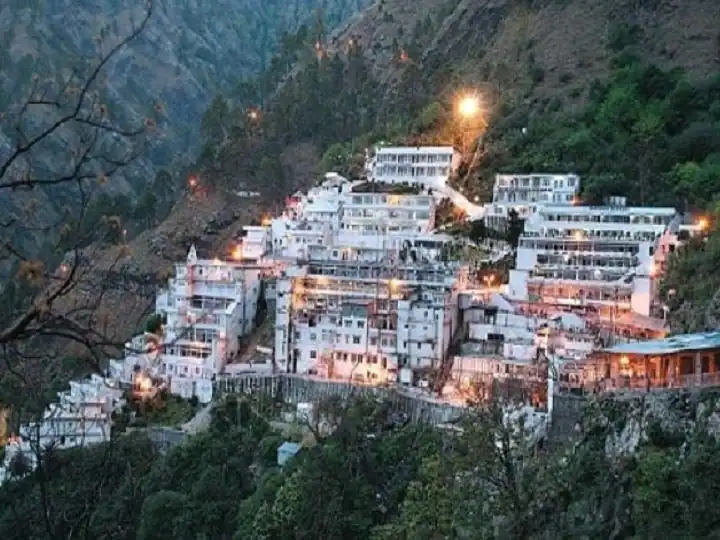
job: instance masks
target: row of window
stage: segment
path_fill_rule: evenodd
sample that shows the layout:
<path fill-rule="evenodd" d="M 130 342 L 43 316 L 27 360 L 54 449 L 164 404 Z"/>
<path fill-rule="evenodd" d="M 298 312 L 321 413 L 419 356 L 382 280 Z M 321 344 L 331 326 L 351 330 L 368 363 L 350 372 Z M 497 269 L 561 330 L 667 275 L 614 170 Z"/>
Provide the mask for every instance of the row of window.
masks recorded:
<path fill-rule="evenodd" d="M 560 177 L 562 178 L 544 175 L 537 175 L 527 176 L 526 175 L 513 177 L 499 176 L 496 179 L 496 187 L 539 187 L 559 189 L 567 187 L 571 188 L 575 188 L 579 186 L 579 178 L 574 176 Z"/>
<path fill-rule="evenodd" d="M 396 176 L 423 177 L 445 176 L 449 175 L 449 167 L 423 167 L 401 166 L 390 166 L 386 165 L 378 168 L 376 172 L 377 176 Z"/>
<path fill-rule="evenodd" d="M 547 214 L 543 213 L 544 220 L 551 222 L 568 222 L 601 223 L 634 224 L 657 225 L 668 225 L 674 216 L 665 215 L 661 216 L 643 215 L 613 214 Z"/>
<path fill-rule="evenodd" d="M 529 237 L 524 237 L 520 239 L 519 246 L 523 248 L 559 252 L 577 252 L 581 251 L 585 253 L 612 254 L 624 254 L 632 256 L 639 254 L 639 246 L 635 245 L 606 243 L 604 242 L 596 244 L 578 241 L 568 238 L 563 241 L 558 239 L 540 239 Z"/>
<path fill-rule="evenodd" d="M 450 163 L 452 159 L 452 155 L 448 153 L 444 154 L 414 154 L 410 155 L 396 154 L 381 154 L 376 155 L 376 161 L 379 163 L 428 163 L 432 164 L 437 163 Z"/>
<path fill-rule="evenodd" d="M 375 219 L 384 218 L 408 220 L 428 220 L 430 217 L 430 212 L 427 210 L 423 210 L 413 211 L 409 210 L 405 211 L 393 210 L 386 211 L 382 210 L 356 209 L 358 210 L 348 210 L 345 212 L 344 217 L 357 218 L 366 218 Z"/>
<path fill-rule="evenodd" d="M 397 225 L 389 226 L 382 226 L 375 224 L 366 225 L 352 224 L 346 224 L 341 224 L 341 229 L 346 231 L 355 232 L 367 235 L 376 236 L 376 237 L 381 233 L 386 231 L 391 232 L 406 232 L 419 233 L 423 232 L 423 227 L 419 226 L 401 226 Z"/>
<path fill-rule="evenodd" d="M 413 206 L 427 207 L 433 205 L 433 200 L 430 196 L 387 195 L 368 194 L 364 195 L 352 195 L 352 204 L 357 205 L 368 204 L 366 205 L 388 204 L 397 205 L 406 207 Z"/>
<path fill-rule="evenodd" d="M 572 202 L 575 196 L 573 193 L 567 194 L 561 194 L 555 193 L 551 194 L 542 192 L 532 192 L 530 193 L 522 191 L 524 192 L 498 192 L 494 198 L 494 202 L 544 202 L 563 203 Z"/>

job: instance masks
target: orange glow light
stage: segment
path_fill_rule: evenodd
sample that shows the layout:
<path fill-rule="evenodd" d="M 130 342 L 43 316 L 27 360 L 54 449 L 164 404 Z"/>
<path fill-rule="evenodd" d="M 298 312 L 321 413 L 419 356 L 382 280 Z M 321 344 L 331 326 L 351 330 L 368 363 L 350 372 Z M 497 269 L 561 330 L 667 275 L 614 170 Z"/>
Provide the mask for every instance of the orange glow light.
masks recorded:
<path fill-rule="evenodd" d="M 459 115 L 463 118 L 468 119 L 473 118 L 479 114 L 481 109 L 480 100 L 478 96 L 472 94 L 468 94 L 460 98 L 457 106 Z"/>
<path fill-rule="evenodd" d="M 232 249 L 231 256 L 232 259 L 237 261 L 242 259 L 243 257 L 243 252 L 242 247 L 241 245 L 237 245 Z"/>

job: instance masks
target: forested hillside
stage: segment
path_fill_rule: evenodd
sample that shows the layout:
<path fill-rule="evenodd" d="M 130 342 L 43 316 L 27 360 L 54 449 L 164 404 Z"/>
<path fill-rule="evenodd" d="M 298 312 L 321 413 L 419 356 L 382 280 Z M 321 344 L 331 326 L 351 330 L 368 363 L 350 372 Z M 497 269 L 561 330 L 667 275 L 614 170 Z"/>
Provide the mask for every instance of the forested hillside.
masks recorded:
<path fill-rule="evenodd" d="M 216 95 L 201 120 L 186 129 L 202 128 L 200 157 L 179 177 L 169 179 L 181 197 L 161 224 L 152 221 L 152 198 L 138 216 L 97 208 L 98 221 L 68 221 L 103 237 L 83 249 L 71 269 L 79 275 L 49 303 L 43 294 L 57 276 L 24 260 L 15 282 L 16 301 L 4 304 L 2 343 L 7 349 L 1 399 L 21 404 L 29 399 L 13 370 L 50 372 L 56 385 L 70 377 L 58 347 L 42 356 L 34 354 L 55 326 L 79 332 L 93 360 L 109 345 L 122 344 L 137 328 L 167 265 L 182 256 L 191 242 L 201 244 L 208 252 L 224 255 L 241 228 L 295 189 L 307 187 L 327 169 L 352 174 L 366 146 L 380 140 L 413 143 L 458 143 L 466 134 L 453 109 L 459 93 L 476 91 L 486 104 L 482 121 L 472 129 L 484 137 L 468 154 L 457 179 L 470 194 L 486 201 L 494 172 L 575 172 L 583 176 L 586 203 L 620 192 L 635 203 L 675 205 L 708 216 L 709 237 L 698 240 L 673 259 L 663 289 L 675 328 L 717 328 L 720 252 L 713 216 L 720 185 L 720 80 L 718 76 L 718 6 L 714 0 L 636 2 L 469 0 L 409 3 L 405 0 L 381 0 L 345 29 L 333 34 L 331 18 L 320 12 L 277 41 L 277 54 L 258 76 L 240 76 L 228 91 L 216 92 L 216 81 L 228 80 L 240 51 L 218 38 L 213 43 L 228 54 L 201 83 L 157 75 L 143 80 L 154 93 L 166 88 L 177 99 L 150 111 L 163 132 L 185 102 L 185 84 Z M 51 454 L 34 475 L 0 489 L 0 538 L 255 538 L 259 539 L 420 538 L 701 538 L 717 536 L 715 460 L 719 449 L 701 422 L 679 432 L 655 430 L 634 456 L 608 457 L 605 444 L 610 422 L 589 423 L 579 446 L 568 454 L 512 454 L 511 435 L 500 431 L 497 411 L 478 411 L 481 420 L 453 439 L 426 428 L 406 425 L 365 403 L 339 419 L 340 428 L 281 472 L 273 464 L 280 437 L 247 403 L 222 408 L 211 431 L 162 457 L 143 440 L 122 436 L 105 448 Z M 159 42 L 150 30 L 145 47 L 128 62 L 145 62 L 177 36 Z M 135 238 L 125 236 L 124 222 L 146 218 L 149 229 Z M 258 4 L 241 16 L 275 19 Z M 242 54 L 255 50 L 263 35 L 250 35 Z M 261 199 L 237 199 L 241 189 L 261 191 Z M 605 412 L 622 425 L 627 412 L 622 408 Z M 239 11 L 222 10 L 223 24 L 240 17 Z M 52 338 L 81 342 L 66 333 Z M 93 187 L 107 179 L 92 174 Z"/>
<path fill-rule="evenodd" d="M 230 90 L 241 78 L 263 72 L 284 32 L 294 32 L 302 23 L 312 21 L 320 8 L 326 25 L 331 29 L 366 5 L 367 0 L 264 0 L 220 0 L 211 4 L 194 0 L 165 1 L 126 0 L 83 0 L 76 2 L 11 1 L 0 4 L 0 160 L 8 156 L 12 148 L 67 112 L 69 85 L 80 85 L 97 65 L 103 66 L 91 84 L 92 95 L 116 128 L 125 132 L 136 130 L 149 116 L 158 123 L 153 137 L 144 139 L 141 151 L 137 141 L 104 136 L 102 146 L 103 158 L 134 146 L 132 159 L 113 170 L 112 179 L 93 194 L 93 214 L 85 219 L 95 228 L 102 213 L 120 216 L 131 234 L 145 227 L 157 225 L 166 215 L 184 181 L 177 178 L 197 156 L 200 120 L 215 92 Z M 14 194 L 0 197 L 0 212 L 24 221 L 35 207 L 43 210 L 34 216 L 40 228 L 56 222 L 67 206 L 78 212 L 76 190 L 64 184 L 46 185 L 31 194 Z M 64 173 L 57 156 L 77 148 L 83 126 L 64 124 L 63 129 L 24 155 L 21 165 L 34 178 Z M 32 257 L 52 249 L 58 238 L 28 228 L 14 231 Z M 144 18 L 146 6 L 152 5 L 152 15 L 141 32 L 132 35 Z M 95 151 L 93 167 L 99 169 L 106 165 Z M 112 48 L 126 40 L 123 47 L 109 55 Z M 176 177 L 169 183 L 167 170 Z M 162 207 L 154 217 L 154 205 Z"/>
<path fill-rule="evenodd" d="M 478 16 L 476 10 L 487 9 L 485 21 L 496 21 L 475 36 L 467 26 L 460 26 L 480 51 L 483 40 L 490 46 L 523 35 L 523 55 L 547 44 L 521 31 L 518 21 L 548 21 L 549 4 L 539 3 L 523 8 L 498 1 L 504 10 L 492 11 L 486 2 L 471 6 L 455 0 L 425 6 L 421 14 L 402 3 L 386 1 L 373 6 L 346 29 L 333 33 L 329 19 L 319 11 L 295 32 L 282 35 L 275 55 L 260 76 L 243 77 L 228 91 L 215 95 L 200 124 L 202 150 L 197 161 L 182 178 L 162 177 L 182 197 L 174 212 L 156 229 L 159 208 L 171 209 L 164 199 L 171 189 L 154 189 L 130 211 L 117 209 L 104 212 L 131 229 L 139 222 L 150 229 L 136 240 L 122 236 L 123 227 L 90 219 L 104 214 L 101 205 L 82 221 L 93 231 L 107 231 L 112 248 L 93 246 L 93 262 L 100 268 L 110 267 L 139 276 L 161 276 L 158 264 L 167 265 L 185 252 L 192 240 L 222 254 L 233 234 L 217 235 L 217 222 L 229 231 L 239 230 L 248 214 L 241 210 L 249 204 L 257 212 L 331 168 L 345 174 L 356 170 L 366 146 L 380 140 L 419 143 L 459 143 L 466 129 L 454 113 L 455 100 L 460 92 L 475 91 L 484 99 L 486 109 L 477 131 L 484 132 L 483 143 L 465 162 L 457 179 L 471 196 L 487 201 L 493 173 L 501 171 L 536 172 L 574 171 L 584 177 L 584 199 L 593 203 L 610 194 L 623 193 L 633 203 L 670 204 L 696 211 L 709 209 L 718 190 L 717 157 L 719 150 L 720 89 L 713 55 L 695 55 L 685 71 L 677 62 L 700 40 L 709 45 L 715 38 L 707 34 L 706 21 L 716 16 L 718 10 L 708 9 L 706 18 L 698 19 L 688 11 L 660 2 L 622 17 L 604 12 L 578 20 L 574 1 L 553 12 L 561 28 L 573 23 L 590 34 L 604 36 L 597 41 L 592 66 L 578 63 L 561 78 L 565 81 L 548 97 L 548 73 L 558 68 L 536 62 L 533 76 L 522 63 L 508 68 L 525 82 L 509 83 L 494 72 L 477 72 L 482 62 L 469 60 L 467 51 L 439 45 L 454 35 L 449 28 Z M 138 305 L 150 306 L 152 299 L 143 289 L 102 294 L 103 310 L 111 314 L 136 313 Z M 668 56 L 656 55 L 657 28 L 671 29 L 682 25 L 697 38 L 685 39 L 679 33 L 663 38 Z M 108 324 L 121 342 L 135 331 L 139 317 L 121 317 Z M 229 194 L 240 189 L 260 190 L 263 200 L 235 204 Z M 392 50 L 385 68 L 378 67 L 385 44 L 389 38 Z M 674 318 L 679 297 L 668 305 Z M 396 36 L 381 29 L 397 28 Z M 698 9 L 706 7 L 703 0 L 696 0 Z"/>
<path fill-rule="evenodd" d="M 347 409 L 336 402 L 323 407 L 334 433 L 314 438 L 306 428 L 279 432 L 273 404 L 254 397 L 228 400 L 216 409 L 210 430 L 162 456 L 139 434 L 120 436 L 107 446 L 61 453 L 50 452 L 36 473 L 0 488 L 0 537 L 6 540 L 75 538 L 159 540 L 171 539 L 254 540 L 492 540 L 714 538 L 720 531 L 717 518 L 720 475 L 714 464 L 720 450 L 717 440 L 707 433 L 712 395 L 695 400 L 680 395 L 674 410 L 686 425 L 672 425 L 658 418 L 649 422 L 648 436 L 633 455 L 607 452 L 607 441 L 619 433 L 633 415 L 627 401 L 596 403 L 586 413 L 577 446 L 551 454 L 519 445 L 519 434 L 502 427 L 498 408 L 474 410 L 452 433 L 406 422 L 385 404 L 361 401 Z M 279 444 L 288 439 L 305 442 L 300 454 L 282 468 L 277 465 Z"/>

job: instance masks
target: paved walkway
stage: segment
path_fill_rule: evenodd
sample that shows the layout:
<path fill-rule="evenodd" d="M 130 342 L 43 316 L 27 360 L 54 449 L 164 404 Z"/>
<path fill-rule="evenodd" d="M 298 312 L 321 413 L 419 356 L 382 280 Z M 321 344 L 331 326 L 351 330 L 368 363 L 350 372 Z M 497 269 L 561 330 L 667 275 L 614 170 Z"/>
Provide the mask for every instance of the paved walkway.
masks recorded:
<path fill-rule="evenodd" d="M 198 411 L 193 418 L 183 425 L 181 429 L 185 433 L 190 434 L 194 434 L 208 429 L 211 421 L 211 412 L 214 404 L 211 402 Z"/>
<path fill-rule="evenodd" d="M 438 202 L 445 198 L 449 198 L 453 204 L 464 211 L 467 215 L 469 220 L 472 221 L 484 218 L 485 214 L 485 209 L 483 205 L 478 205 L 471 202 L 461 193 L 448 185 L 442 186 L 432 186 L 433 190 L 433 194 Z"/>

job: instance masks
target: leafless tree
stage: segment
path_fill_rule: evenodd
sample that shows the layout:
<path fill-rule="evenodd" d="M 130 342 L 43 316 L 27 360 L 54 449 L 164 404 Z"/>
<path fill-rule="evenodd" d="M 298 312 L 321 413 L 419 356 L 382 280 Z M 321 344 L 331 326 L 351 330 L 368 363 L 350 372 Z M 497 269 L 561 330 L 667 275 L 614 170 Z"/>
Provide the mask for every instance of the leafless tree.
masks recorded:
<path fill-rule="evenodd" d="M 1 129 L 11 142 L 3 146 L 0 138 L 0 200 L 11 210 L 0 215 L 0 268 L 8 277 L 3 288 L 5 299 L 0 307 L 0 375 L 5 383 L 16 385 L 21 401 L 38 400 L 47 389 L 47 382 L 62 358 L 72 354 L 90 359 L 93 368 L 99 370 L 108 351 L 121 345 L 114 331 L 118 315 L 104 308 L 107 295 L 122 294 L 138 286 L 121 269 L 120 262 L 124 256 L 122 223 L 112 215 L 105 218 L 106 231 L 88 230 L 88 208 L 98 194 L 112 187 L 113 181 L 144 152 L 157 127 L 162 108 L 148 103 L 148 115 L 124 122 L 114 119 L 104 100 L 107 95 L 107 71 L 113 60 L 144 31 L 153 12 L 152 0 L 139 0 L 129 11 L 129 27 L 120 35 L 114 35 L 106 28 L 98 29 L 96 40 L 97 55 L 78 58 L 77 64 L 51 76 L 36 73 L 19 103 L 0 114 Z M 53 213 L 42 205 L 59 193 L 70 202 L 58 218 L 50 217 Z M 107 238 L 108 233 L 116 236 L 117 249 L 106 252 L 98 241 Z M 29 246 L 28 238 L 43 238 L 45 245 L 40 254 Z"/>
<path fill-rule="evenodd" d="M 119 54 L 145 30 L 153 12 L 153 0 L 138 0 L 124 13 L 129 14 L 129 26 L 115 35 L 106 28 L 98 29 L 96 40 L 97 53 L 91 57 L 78 57 L 77 65 L 50 76 L 35 74 L 28 89 L 14 107 L 0 113 L 0 128 L 11 144 L 0 143 L 0 203 L 11 210 L 0 214 L 0 272 L 5 273 L 0 319 L 0 406 L 12 408 L 16 419 L 38 414 L 55 389 L 51 383 L 57 376 L 67 377 L 63 360 L 69 356 L 82 357 L 93 371 L 101 371 L 108 355 L 122 350 L 122 337 L 116 332 L 119 319 L 132 314 L 111 312 L 108 296 L 134 294 L 141 285 L 121 267 L 126 253 L 122 223 L 114 216 L 106 217 L 104 230 L 89 230 L 88 209 L 99 193 L 112 188 L 114 180 L 147 150 L 163 112 L 160 106 L 148 103 L 148 112 L 124 123 L 108 111 L 108 69 Z M 75 537 L 90 518 L 92 509 L 69 524 L 62 515 L 52 515 L 59 506 L 51 499 L 45 479 L 44 456 L 34 456 L 41 515 L 49 538 Z M 57 219 L 41 205 L 61 192 L 70 203 Z M 45 245 L 40 255 L 28 245 L 28 238 L 43 238 Z M 107 249 L 108 234 L 113 236 L 113 249 Z M 104 482 L 101 474 L 90 482 Z M 40 448 L 38 439 L 32 448 Z"/>

